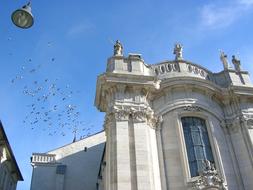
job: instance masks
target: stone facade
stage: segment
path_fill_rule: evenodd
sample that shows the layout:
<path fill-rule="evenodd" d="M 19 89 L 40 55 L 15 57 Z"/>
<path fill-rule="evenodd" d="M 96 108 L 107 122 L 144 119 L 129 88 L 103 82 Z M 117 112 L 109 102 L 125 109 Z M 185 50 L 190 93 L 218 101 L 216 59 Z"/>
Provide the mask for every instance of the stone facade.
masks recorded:
<path fill-rule="evenodd" d="M 211 189 L 249 190 L 253 189 L 253 108 L 253 87 L 248 72 L 241 69 L 239 60 L 233 56 L 234 69 L 230 66 L 226 56 L 222 51 L 221 60 L 224 66 L 224 70 L 218 73 L 214 73 L 201 66 L 183 59 L 181 45 L 177 44 L 174 49 L 175 61 L 166 61 L 152 65 L 146 64 L 140 54 L 131 54 L 126 57 L 122 54 L 123 46 L 117 41 L 117 47 L 121 46 L 121 53 L 116 53 L 108 60 L 106 72 L 98 76 L 95 103 L 99 110 L 106 113 L 104 126 L 106 135 L 106 148 L 100 170 L 98 181 L 100 190 L 164 190 Z M 197 117 L 205 120 L 214 160 L 213 168 L 195 177 L 191 177 L 190 169 L 181 119 L 183 117 Z"/>
<path fill-rule="evenodd" d="M 0 122 L 0 190 L 16 190 L 17 182 L 19 181 L 23 181 L 23 178 L 20 171 L 15 159 L 14 155 L 10 146 L 6 135 L 3 127 L 1 121 Z"/>

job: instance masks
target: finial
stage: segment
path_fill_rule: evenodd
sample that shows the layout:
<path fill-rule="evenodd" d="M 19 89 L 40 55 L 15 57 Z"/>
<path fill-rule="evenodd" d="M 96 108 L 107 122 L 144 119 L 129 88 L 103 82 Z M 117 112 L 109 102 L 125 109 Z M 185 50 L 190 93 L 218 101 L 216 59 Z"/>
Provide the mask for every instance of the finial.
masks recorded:
<path fill-rule="evenodd" d="M 119 40 L 116 40 L 116 42 L 114 46 L 114 56 L 122 56 L 123 54 L 123 47 Z"/>
<path fill-rule="evenodd" d="M 227 70 L 229 66 L 228 59 L 227 61 L 227 56 L 224 52 L 220 50 L 220 59 L 223 64 L 224 70 Z"/>
<path fill-rule="evenodd" d="M 241 64 L 239 59 L 234 56 L 236 55 L 233 55 L 232 58 L 232 63 L 234 64 L 235 70 L 239 72 L 240 70 L 241 72 Z"/>
<path fill-rule="evenodd" d="M 182 60 L 183 59 L 182 55 L 183 47 L 181 44 L 177 43 L 175 45 L 173 54 L 175 54 L 175 60 Z"/>

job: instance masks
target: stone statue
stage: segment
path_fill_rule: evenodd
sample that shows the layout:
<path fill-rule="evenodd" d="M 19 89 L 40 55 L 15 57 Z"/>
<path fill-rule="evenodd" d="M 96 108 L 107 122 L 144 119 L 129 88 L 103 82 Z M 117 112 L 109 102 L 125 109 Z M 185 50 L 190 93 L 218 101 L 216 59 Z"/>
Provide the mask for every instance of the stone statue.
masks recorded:
<path fill-rule="evenodd" d="M 117 40 L 114 46 L 114 56 L 122 56 L 123 54 L 123 47 L 119 40 Z"/>
<path fill-rule="evenodd" d="M 224 70 L 227 70 L 229 65 L 227 58 L 227 55 L 222 51 L 221 50 L 220 57 L 221 62 L 222 61 L 224 68 Z"/>
<path fill-rule="evenodd" d="M 204 160 L 205 170 L 206 171 L 212 170 L 213 168 L 211 162 L 208 160 Z"/>
<path fill-rule="evenodd" d="M 175 59 L 178 60 L 182 60 L 183 59 L 182 54 L 183 50 L 183 46 L 180 44 L 175 44 L 173 55 L 174 53 L 176 55 Z"/>
<path fill-rule="evenodd" d="M 232 63 L 234 64 L 235 70 L 239 72 L 240 70 L 241 72 L 241 65 L 240 60 L 235 57 L 235 55 L 233 55 L 232 58 Z"/>

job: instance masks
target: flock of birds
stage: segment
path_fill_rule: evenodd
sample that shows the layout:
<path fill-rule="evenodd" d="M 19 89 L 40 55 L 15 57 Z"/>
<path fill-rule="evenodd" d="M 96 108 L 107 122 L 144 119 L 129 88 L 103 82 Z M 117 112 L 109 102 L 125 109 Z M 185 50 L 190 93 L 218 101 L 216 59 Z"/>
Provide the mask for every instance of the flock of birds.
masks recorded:
<path fill-rule="evenodd" d="M 53 79 L 47 78 L 41 79 L 36 75 L 41 69 L 42 65 L 34 66 L 33 60 L 30 57 L 27 61 L 27 64 L 21 67 L 21 72 L 10 80 L 12 85 L 19 84 L 23 85 L 22 90 L 22 94 L 27 97 L 29 103 L 24 110 L 26 111 L 26 115 L 22 122 L 26 126 L 30 126 L 31 129 L 41 129 L 46 132 L 51 136 L 58 134 L 65 136 L 67 132 L 71 131 L 74 135 L 74 140 L 76 140 L 77 132 L 84 135 L 80 136 L 80 139 L 90 135 L 93 125 L 85 122 L 80 119 L 80 112 L 77 105 L 73 104 L 73 96 L 79 92 L 72 89 L 70 85 L 68 84 L 63 85 L 61 81 L 57 78 Z M 49 62 L 55 62 L 55 58 L 51 58 Z M 51 42 L 48 42 L 48 46 L 52 46 Z"/>

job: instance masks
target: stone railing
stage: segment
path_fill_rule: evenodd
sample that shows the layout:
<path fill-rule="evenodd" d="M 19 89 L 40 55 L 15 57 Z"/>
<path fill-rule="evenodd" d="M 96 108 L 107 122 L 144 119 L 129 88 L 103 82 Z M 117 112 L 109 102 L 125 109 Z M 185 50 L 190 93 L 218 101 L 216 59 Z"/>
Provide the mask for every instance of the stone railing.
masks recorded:
<path fill-rule="evenodd" d="M 195 75 L 199 75 L 199 76 L 208 80 L 210 80 L 210 73 L 206 72 L 203 68 L 199 67 L 198 66 L 193 64 L 187 63 L 186 66 L 187 64 L 187 69 L 189 73 L 194 73 Z"/>
<path fill-rule="evenodd" d="M 166 62 L 161 64 L 153 66 L 152 66 L 154 70 L 154 72 L 156 75 L 160 75 L 172 72 L 180 72 L 180 70 L 179 66 L 177 62 Z"/>
<path fill-rule="evenodd" d="M 172 76 L 174 77 L 177 72 L 179 76 L 184 75 L 195 76 L 202 79 L 209 80 L 214 82 L 212 78 L 212 73 L 210 72 L 198 65 L 187 61 L 183 61 L 179 62 L 175 61 L 168 61 L 166 62 L 154 65 L 151 66 L 155 75 L 159 77 L 168 76 L 173 73 L 174 73 Z"/>
<path fill-rule="evenodd" d="M 34 163 L 54 163 L 56 162 L 55 157 L 55 155 L 53 154 L 44 154 L 34 153 L 31 158 L 31 162 Z"/>

